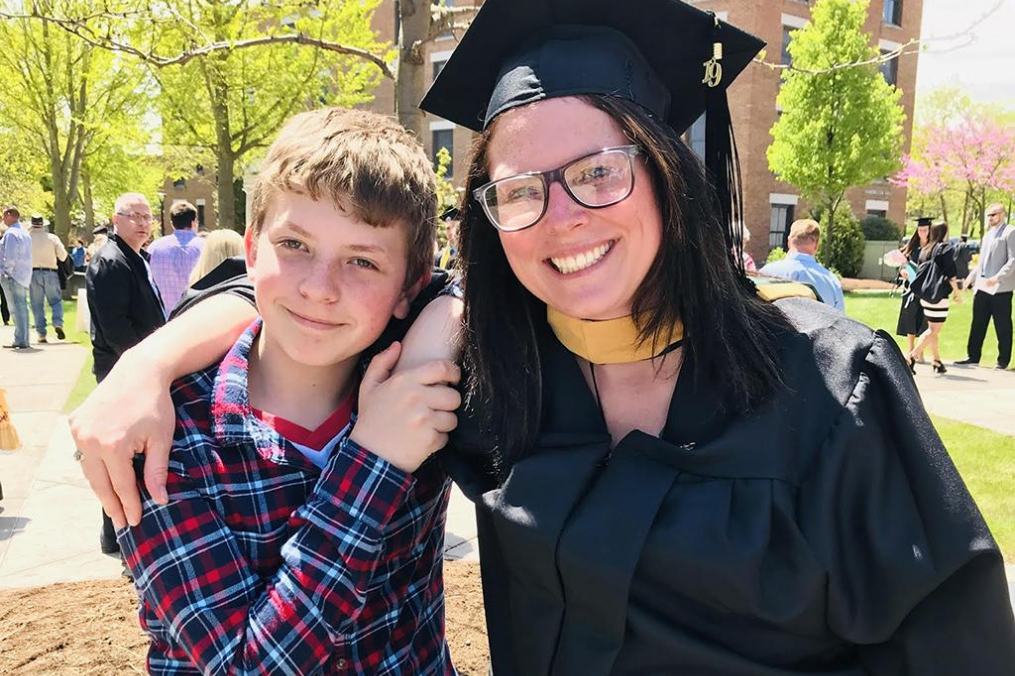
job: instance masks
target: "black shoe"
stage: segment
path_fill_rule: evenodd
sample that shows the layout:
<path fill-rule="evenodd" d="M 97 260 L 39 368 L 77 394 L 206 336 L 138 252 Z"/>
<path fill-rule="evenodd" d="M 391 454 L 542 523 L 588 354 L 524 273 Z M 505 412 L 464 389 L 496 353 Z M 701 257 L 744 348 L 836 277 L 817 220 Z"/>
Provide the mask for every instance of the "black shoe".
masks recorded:
<path fill-rule="evenodd" d="M 56 335 L 58 339 L 63 340 L 65 339 L 65 333 L 62 327 L 56 326 L 58 327 L 54 327 L 54 330 Z"/>
<path fill-rule="evenodd" d="M 994 369 L 1004 371 L 1008 369 L 1008 365 L 996 364 Z"/>
<path fill-rule="evenodd" d="M 916 371 L 915 366 L 917 362 L 915 358 L 909 357 L 907 360 L 907 364 L 912 375 L 916 375 Z"/>
<path fill-rule="evenodd" d="M 979 365 L 979 359 L 975 360 L 969 357 L 953 362 L 955 366 L 956 365 Z"/>
<path fill-rule="evenodd" d="M 944 374 L 948 372 L 942 362 L 937 360 L 933 360 L 933 369 L 935 373 L 940 374 Z"/>
<path fill-rule="evenodd" d="M 120 554 L 120 547 L 115 538 L 110 539 L 105 532 L 100 532 L 100 549 L 103 554 L 111 555 Z"/>

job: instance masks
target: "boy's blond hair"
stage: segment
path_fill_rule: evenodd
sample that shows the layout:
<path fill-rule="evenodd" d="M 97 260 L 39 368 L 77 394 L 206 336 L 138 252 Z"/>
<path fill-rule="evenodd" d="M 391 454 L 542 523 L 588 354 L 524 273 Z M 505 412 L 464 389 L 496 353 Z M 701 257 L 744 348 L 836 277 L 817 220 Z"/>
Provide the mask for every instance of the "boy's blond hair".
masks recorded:
<path fill-rule="evenodd" d="M 437 198 L 435 176 L 431 164 L 419 142 L 393 118 L 365 111 L 334 108 L 323 108 L 294 116 L 286 122 L 261 165 L 252 200 L 250 227 L 254 236 L 259 234 L 275 196 L 284 191 L 308 196 L 316 201 L 327 200 L 366 223 L 376 227 L 405 227 L 408 246 L 406 286 L 412 285 L 431 268 L 434 248 Z"/>

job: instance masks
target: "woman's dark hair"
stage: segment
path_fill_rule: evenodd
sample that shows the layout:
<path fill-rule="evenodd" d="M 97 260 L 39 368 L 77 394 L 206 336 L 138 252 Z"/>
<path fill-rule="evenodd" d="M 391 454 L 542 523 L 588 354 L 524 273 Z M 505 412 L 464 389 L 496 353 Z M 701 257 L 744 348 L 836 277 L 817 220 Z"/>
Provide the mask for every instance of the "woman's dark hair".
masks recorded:
<path fill-rule="evenodd" d="M 916 230 L 904 247 L 903 252 L 908 259 L 912 259 L 914 252 L 918 252 L 926 243 L 921 240 L 919 233 L 919 225 Z"/>
<path fill-rule="evenodd" d="M 929 236 L 929 241 L 926 243 L 925 248 L 930 248 L 939 243 L 947 241 L 948 237 L 948 226 L 946 222 L 942 222 L 931 225 L 930 229 Z"/>
<path fill-rule="evenodd" d="M 738 270 L 739 254 L 731 253 L 732 236 L 718 220 L 703 166 L 669 125 L 659 122 L 637 104 L 605 95 L 583 95 L 578 98 L 611 116 L 627 137 L 643 151 L 662 219 L 662 246 L 633 301 L 633 314 L 643 340 L 664 341 L 675 320 L 683 321 L 685 357 L 694 361 L 696 377 L 711 379 L 719 386 L 725 406 L 742 413 L 760 405 L 781 381 L 775 335 L 789 323 L 776 307 L 759 299 Z M 539 326 L 546 321 L 546 307 L 521 284 L 510 269 L 496 230 L 477 203 L 467 198 L 461 215 L 460 236 L 466 323 L 469 334 L 465 351 L 466 402 L 496 446 L 496 462 L 510 464 L 534 443 L 541 417 Z M 474 144 L 464 195 L 489 181 L 487 149 L 497 126 L 496 120 Z"/>

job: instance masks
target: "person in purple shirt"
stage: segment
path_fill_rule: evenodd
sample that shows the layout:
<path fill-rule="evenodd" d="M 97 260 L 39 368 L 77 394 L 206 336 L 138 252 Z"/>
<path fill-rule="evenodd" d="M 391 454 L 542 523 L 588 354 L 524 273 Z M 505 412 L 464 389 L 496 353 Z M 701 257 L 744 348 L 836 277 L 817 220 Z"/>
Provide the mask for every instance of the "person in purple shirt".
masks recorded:
<path fill-rule="evenodd" d="M 792 224 L 788 240 L 789 252 L 784 259 L 766 265 L 760 270 L 760 274 L 785 278 L 811 285 L 818 294 L 823 302 L 841 311 L 845 311 L 843 292 L 839 281 L 835 274 L 817 262 L 815 256 L 820 242 L 820 225 L 811 219 L 800 219 Z"/>
<path fill-rule="evenodd" d="M 148 248 L 152 275 L 164 304 L 167 317 L 178 303 L 188 287 L 188 279 L 200 256 L 205 239 L 197 236 L 198 221 L 196 208 L 188 202 L 180 201 L 173 204 L 170 210 L 170 217 L 174 233 L 155 240 Z"/>
<path fill-rule="evenodd" d="M 3 221 L 7 229 L 0 242 L 0 286 L 11 307 L 15 328 L 14 341 L 4 347 L 16 349 L 25 349 L 29 347 L 29 322 L 28 297 L 32 274 L 32 247 L 30 234 L 20 225 L 20 212 L 16 207 L 10 206 L 3 211 Z"/>

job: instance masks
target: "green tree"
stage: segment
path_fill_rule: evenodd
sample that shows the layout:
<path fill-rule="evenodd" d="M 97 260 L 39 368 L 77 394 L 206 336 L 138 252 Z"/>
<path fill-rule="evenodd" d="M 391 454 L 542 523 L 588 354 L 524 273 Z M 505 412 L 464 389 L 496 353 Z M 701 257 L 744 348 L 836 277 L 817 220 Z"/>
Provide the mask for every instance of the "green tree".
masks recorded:
<path fill-rule="evenodd" d="M 0 109 L 0 125 L 18 135 L 21 142 L 39 154 L 45 164 L 47 182 L 52 191 L 52 210 L 57 234 L 66 239 L 71 223 L 71 211 L 80 203 L 81 173 L 90 154 L 119 146 L 122 139 L 133 138 L 149 102 L 149 93 L 144 90 L 145 73 L 114 53 L 94 49 L 71 34 L 47 23 L 24 19 L 8 19 L 0 23 L 0 91 L 4 91 L 5 103 Z M 35 0 L 30 4 L 34 12 L 57 14 L 86 12 L 90 5 L 80 0 Z"/>
<path fill-rule="evenodd" d="M 873 61 L 879 53 L 863 29 L 867 16 L 868 0 L 817 0 L 808 25 L 792 33 L 789 50 L 794 66 L 801 69 L 824 71 L 816 75 L 785 69 L 777 102 L 783 112 L 772 130 L 773 142 L 767 152 L 769 166 L 778 178 L 797 187 L 810 202 L 822 205 L 828 214 L 835 214 L 847 190 L 893 174 L 900 166 L 904 114 L 900 104 L 901 91 L 886 83 Z M 834 218 L 827 223 L 823 236 L 833 241 L 835 225 Z M 848 67 L 835 68 L 836 64 L 853 64 Z"/>
<path fill-rule="evenodd" d="M 254 159 L 268 145 L 284 121 L 294 113 L 324 105 L 352 106 L 369 101 L 382 74 L 375 65 L 361 58 L 318 49 L 308 49 L 294 42 L 268 42 L 256 48 L 214 50 L 179 65 L 151 69 L 159 90 L 157 104 L 163 122 L 163 142 L 176 148 L 176 158 L 192 149 L 192 158 L 207 148 L 214 154 L 219 224 L 223 227 L 235 227 L 234 183 L 245 162 Z M 141 26 L 165 53 L 185 52 L 191 44 L 227 44 L 291 34 L 306 35 L 381 54 L 387 47 L 377 42 L 369 21 L 380 0 L 323 0 L 313 3 L 229 3 L 218 0 L 173 0 L 164 5 L 178 20 Z M 189 164 L 189 175 L 198 160 Z"/>

